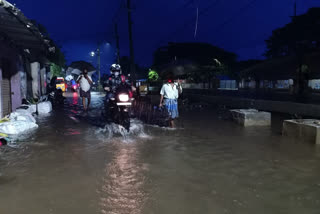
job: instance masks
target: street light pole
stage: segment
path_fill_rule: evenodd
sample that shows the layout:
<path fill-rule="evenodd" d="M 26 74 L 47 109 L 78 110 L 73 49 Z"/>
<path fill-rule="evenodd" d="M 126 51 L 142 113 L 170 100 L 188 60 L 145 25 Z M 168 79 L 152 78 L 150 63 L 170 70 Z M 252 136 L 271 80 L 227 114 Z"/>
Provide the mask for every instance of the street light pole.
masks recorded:
<path fill-rule="evenodd" d="M 120 49 L 119 40 L 118 27 L 116 22 L 115 27 L 116 45 L 116 52 L 117 60 L 117 64 L 120 64 Z"/>
<path fill-rule="evenodd" d="M 101 56 L 100 49 L 101 45 L 99 42 L 97 50 L 97 62 L 98 78 L 98 85 L 100 84 L 101 80 Z"/>

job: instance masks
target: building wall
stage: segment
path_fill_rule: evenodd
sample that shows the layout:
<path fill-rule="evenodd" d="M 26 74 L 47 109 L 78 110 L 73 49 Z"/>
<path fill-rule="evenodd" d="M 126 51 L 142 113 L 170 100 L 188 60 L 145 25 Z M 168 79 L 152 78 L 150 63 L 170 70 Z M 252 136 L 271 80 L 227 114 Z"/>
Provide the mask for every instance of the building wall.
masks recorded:
<path fill-rule="evenodd" d="M 18 68 L 20 79 L 20 87 L 21 99 L 26 99 L 27 97 L 27 76 L 26 72 L 24 68 L 24 61 L 22 56 L 20 56 L 19 59 L 19 63 Z"/>
<path fill-rule="evenodd" d="M 202 84 L 204 83 L 183 83 L 181 84 L 183 88 L 192 89 L 207 89 L 209 88 L 209 84 L 207 83 Z"/>
<path fill-rule="evenodd" d="M 14 48 L 9 45 L 6 41 L 0 41 L 0 61 L 3 61 L 9 64 L 10 69 L 3 69 L 2 67 L 2 72 L 10 75 L 11 90 L 14 94 L 12 96 L 12 110 L 14 110 L 21 105 L 23 99 L 37 98 L 37 97 L 46 93 L 45 84 L 46 86 L 46 74 L 45 69 L 42 71 L 40 71 L 40 63 L 36 62 L 30 63 L 28 58 L 21 56 L 19 52 Z"/>
<path fill-rule="evenodd" d="M 46 84 L 47 86 L 46 79 L 47 79 L 46 76 L 47 76 L 46 73 L 46 68 L 44 67 L 40 70 L 41 78 L 40 80 L 41 84 L 41 89 L 42 95 L 45 95 L 46 93 Z"/>
<path fill-rule="evenodd" d="M 32 89 L 33 95 L 32 93 L 33 98 L 38 98 L 40 95 L 40 63 L 36 62 L 34 62 L 30 64 L 31 68 L 32 84 Z"/>
<path fill-rule="evenodd" d="M 1 86 L 0 89 L 0 118 L 4 117 L 3 116 L 2 107 L 2 98 L 1 93 L 2 95 Z M 2 71 L 0 67 L 0 84 L 2 80 Z"/>
<path fill-rule="evenodd" d="M 18 107 L 21 105 L 21 95 L 20 82 L 19 65 L 22 63 L 19 60 L 20 57 L 17 51 L 17 50 L 12 47 L 9 46 L 6 42 L 2 41 L 0 43 L 0 60 L 4 67 L 2 67 L 2 73 L 6 76 L 9 81 L 10 79 L 10 85 L 12 94 L 11 95 L 11 111 L 13 111 Z"/>
<path fill-rule="evenodd" d="M 27 99 L 29 99 L 33 98 L 32 80 L 31 70 L 31 66 L 29 61 L 28 59 L 24 57 L 23 60 L 23 64 L 26 77 L 27 81 Z"/>
<path fill-rule="evenodd" d="M 236 80 L 220 80 L 220 85 L 219 89 L 222 90 L 234 90 L 238 89 L 237 82 Z"/>
<path fill-rule="evenodd" d="M 21 88 L 20 92 L 21 90 L 21 99 L 26 99 L 27 97 L 27 76 L 25 71 L 19 71 L 19 73 L 21 82 L 20 84 Z"/>
<path fill-rule="evenodd" d="M 12 103 L 11 108 L 12 106 L 12 111 L 14 111 L 19 107 L 20 107 L 22 103 L 21 92 L 21 83 L 20 72 L 18 72 L 11 76 L 11 86 L 12 100 L 11 98 Z"/>

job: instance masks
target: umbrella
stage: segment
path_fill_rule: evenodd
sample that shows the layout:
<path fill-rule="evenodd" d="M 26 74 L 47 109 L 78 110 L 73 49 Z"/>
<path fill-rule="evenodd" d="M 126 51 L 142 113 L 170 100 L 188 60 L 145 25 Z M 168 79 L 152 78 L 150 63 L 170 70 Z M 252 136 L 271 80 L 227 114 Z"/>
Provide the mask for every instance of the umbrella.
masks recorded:
<path fill-rule="evenodd" d="M 72 75 L 67 75 L 69 76 L 66 76 L 65 80 L 70 81 L 74 78 L 73 77 Z"/>
<path fill-rule="evenodd" d="M 82 71 L 81 70 L 69 67 L 68 69 L 70 72 L 70 73 L 74 75 L 79 75 L 77 76 L 81 75 Z M 91 76 L 97 71 L 95 70 L 91 71 L 90 72 L 89 70 L 88 75 Z"/>
<path fill-rule="evenodd" d="M 89 72 L 96 71 L 96 68 L 90 63 L 83 61 L 74 61 L 76 62 L 72 62 L 70 66 L 68 66 L 74 69 L 77 69 L 81 71 L 84 71 L 85 69 Z"/>

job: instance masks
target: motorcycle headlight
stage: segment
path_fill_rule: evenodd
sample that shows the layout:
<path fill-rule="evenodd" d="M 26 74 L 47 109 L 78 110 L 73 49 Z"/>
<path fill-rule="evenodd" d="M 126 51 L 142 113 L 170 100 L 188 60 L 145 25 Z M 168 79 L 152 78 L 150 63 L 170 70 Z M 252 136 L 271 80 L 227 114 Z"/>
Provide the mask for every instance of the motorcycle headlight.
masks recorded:
<path fill-rule="evenodd" d="M 125 94 L 120 94 L 119 96 L 119 100 L 122 102 L 128 102 L 129 100 L 129 95 Z"/>

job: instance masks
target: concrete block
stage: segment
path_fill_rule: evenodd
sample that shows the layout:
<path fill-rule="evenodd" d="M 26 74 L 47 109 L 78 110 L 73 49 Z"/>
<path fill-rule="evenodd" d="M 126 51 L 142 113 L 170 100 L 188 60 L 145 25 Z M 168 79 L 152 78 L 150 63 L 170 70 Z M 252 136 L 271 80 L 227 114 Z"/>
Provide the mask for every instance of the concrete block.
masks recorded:
<path fill-rule="evenodd" d="M 252 126 L 270 126 L 271 124 L 271 114 L 272 113 L 259 111 L 255 109 L 235 109 L 230 111 L 234 120 L 235 121 L 239 124 L 245 127 Z"/>
<path fill-rule="evenodd" d="M 282 132 L 283 136 L 294 137 L 292 138 L 297 138 L 305 142 L 309 142 L 315 144 L 319 144 L 320 146 L 320 120 L 308 119 L 299 119 L 295 120 L 287 120 L 283 122 L 283 130 Z"/>

